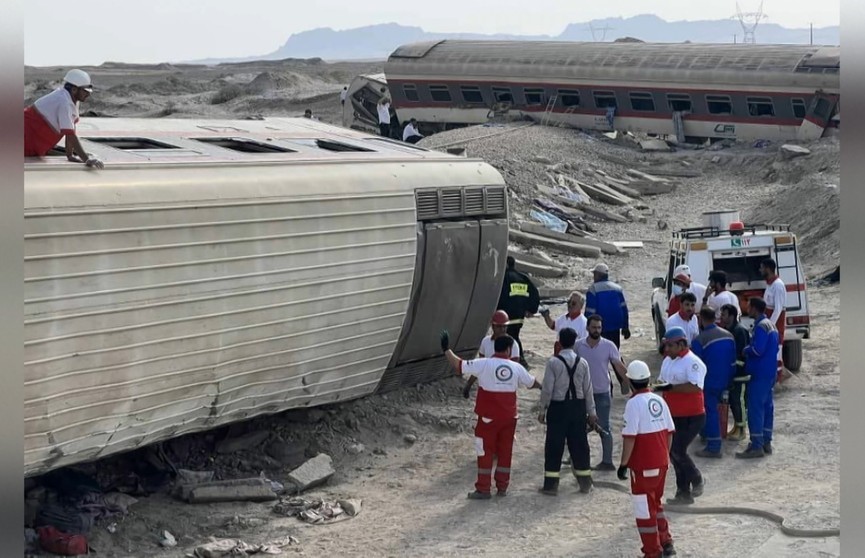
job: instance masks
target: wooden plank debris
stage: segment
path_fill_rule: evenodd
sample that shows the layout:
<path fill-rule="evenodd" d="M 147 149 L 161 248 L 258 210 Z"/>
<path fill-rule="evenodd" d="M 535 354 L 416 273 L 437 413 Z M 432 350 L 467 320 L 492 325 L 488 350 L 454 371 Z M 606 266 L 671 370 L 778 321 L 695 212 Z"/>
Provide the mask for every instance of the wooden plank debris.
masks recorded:
<path fill-rule="evenodd" d="M 637 190 L 621 184 L 614 182 L 608 178 L 605 180 L 607 181 L 605 185 L 620 194 L 632 198 L 637 198 L 643 195 Z"/>
<path fill-rule="evenodd" d="M 532 246 L 541 246 L 561 252 L 581 257 L 592 257 L 597 258 L 601 256 L 601 252 L 600 248 L 568 242 L 561 241 L 535 234 L 528 233 L 511 229 L 508 235 L 513 241 Z"/>
<path fill-rule="evenodd" d="M 524 232 L 535 234 L 567 242 L 595 247 L 601 249 L 602 253 L 615 255 L 623 253 L 621 249 L 611 243 L 592 238 L 582 237 L 577 237 L 567 233 L 559 233 L 546 228 L 542 225 L 526 221 L 518 221 L 518 227 Z"/>
<path fill-rule="evenodd" d="M 587 214 L 599 219 L 623 223 L 629 222 L 629 220 L 625 217 L 596 207 L 583 204 L 575 204 L 578 209 L 585 212 Z"/>
<path fill-rule="evenodd" d="M 612 244 L 620 248 L 629 249 L 637 249 L 645 247 L 642 241 L 613 241 Z"/>

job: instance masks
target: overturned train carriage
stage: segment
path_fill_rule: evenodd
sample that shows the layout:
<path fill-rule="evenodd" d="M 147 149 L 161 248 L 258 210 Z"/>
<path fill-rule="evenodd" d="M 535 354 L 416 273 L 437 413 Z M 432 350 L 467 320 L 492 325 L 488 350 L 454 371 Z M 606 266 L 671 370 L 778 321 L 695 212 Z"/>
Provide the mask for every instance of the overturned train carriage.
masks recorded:
<path fill-rule="evenodd" d="M 588 129 L 633 131 L 674 136 L 679 138 L 798 139 L 813 139 L 836 132 L 840 119 L 840 47 L 799 45 L 607 43 L 547 41 L 478 41 L 443 40 L 402 45 L 391 54 L 385 66 L 386 82 L 397 113 L 403 122 L 415 117 L 427 132 L 486 122 L 492 116 L 507 115 Z"/>
<path fill-rule="evenodd" d="M 439 349 L 438 330 L 449 328 L 459 353 L 472 355 L 483 336 L 500 291 L 507 248 L 507 197 L 502 177 L 489 165 L 302 119 L 234 121 L 83 119 L 78 128 L 85 147 L 105 161 L 106 169 L 94 172 L 66 161 L 61 151 L 25 164 L 25 472 L 30 475 L 258 415 L 346 400 L 442 377 L 449 372 Z"/>

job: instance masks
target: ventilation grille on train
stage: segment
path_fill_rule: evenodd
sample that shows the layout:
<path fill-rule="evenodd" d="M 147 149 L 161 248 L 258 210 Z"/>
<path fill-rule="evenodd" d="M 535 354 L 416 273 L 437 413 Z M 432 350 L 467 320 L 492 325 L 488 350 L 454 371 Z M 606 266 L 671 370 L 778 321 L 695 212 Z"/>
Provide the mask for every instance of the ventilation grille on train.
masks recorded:
<path fill-rule="evenodd" d="M 497 216 L 506 213 L 506 204 L 505 187 L 492 187 L 445 188 L 433 190 L 420 190 L 416 192 L 416 200 L 418 220 L 429 220 L 443 218 L 454 218 L 466 216 Z"/>

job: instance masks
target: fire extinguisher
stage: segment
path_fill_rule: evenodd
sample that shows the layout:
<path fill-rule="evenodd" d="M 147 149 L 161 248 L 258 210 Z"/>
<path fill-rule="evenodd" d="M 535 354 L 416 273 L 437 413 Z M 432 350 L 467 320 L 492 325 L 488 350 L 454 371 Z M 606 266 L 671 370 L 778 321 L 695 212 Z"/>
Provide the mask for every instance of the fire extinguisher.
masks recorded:
<path fill-rule="evenodd" d="M 721 401 L 718 405 L 718 409 L 720 421 L 721 438 L 726 439 L 727 438 L 729 409 L 729 394 L 728 390 L 724 390 L 721 397 Z"/>

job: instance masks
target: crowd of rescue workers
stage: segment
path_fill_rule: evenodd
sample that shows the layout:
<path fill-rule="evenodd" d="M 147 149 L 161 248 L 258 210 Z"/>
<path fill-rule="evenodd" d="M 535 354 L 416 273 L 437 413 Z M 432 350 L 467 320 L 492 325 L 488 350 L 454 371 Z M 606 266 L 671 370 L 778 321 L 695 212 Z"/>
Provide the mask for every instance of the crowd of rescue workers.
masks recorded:
<path fill-rule="evenodd" d="M 592 491 L 592 471 L 615 471 L 619 480 L 630 480 L 634 511 L 645 558 L 676 555 L 662 500 L 669 462 L 674 466 L 677 487 L 675 497 L 667 499 L 666 505 L 689 505 L 704 492 L 704 477 L 686 449 L 699 436 L 706 446 L 694 454 L 702 458 L 721 458 L 727 410 L 733 411 L 734 425 L 725 438 L 736 443 L 744 439 L 746 427 L 750 438 L 747 448 L 735 454 L 736 459 L 761 458 L 772 453 L 773 387 L 787 376 L 780 359 L 783 317 L 786 290 L 772 258 L 761 262 L 760 271 L 769 286 L 763 296 L 748 298 L 745 312 L 754 321 L 750 331 L 740 323 L 740 301 L 728 289 L 724 271 L 711 271 L 707 287 L 692 279 L 687 265 L 675 268 L 667 326 L 658 348 L 664 358 L 655 380 L 646 362 L 635 359 L 626 365 L 620 353 L 620 338 L 630 339 L 628 306 L 621 286 L 609 279 L 609 267 L 602 262 L 593 268 L 593 280 L 584 297 L 578 290 L 568 295 L 566 312 L 553 320 L 548 309 L 540 306 L 540 295 L 531 278 L 516 269 L 516 261 L 509 255 L 499 305 L 491 320 L 492 333 L 482 340 L 476 359 L 464 360 L 451 351 L 448 331 L 441 331 L 441 347 L 448 361 L 467 381 L 462 395 L 469 399 L 473 385 L 477 382 L 475 442 L 478 472 L 474 490 L 467 497 L 474 500 L 491 500 L 493 482 L 499 498 L 507 494 L 518 413 L 516 393 L 520 386 L 541 391 L 538 420 L 546 425 L 544 478 L 540 493 L 557 496 L 562 465 L 568 463 L 582 493 Z M 530 374 L 519 335 L 525 319 L 539 313 L 557 337 L 540 383 Z M 609 369 L 620 385 L 621 394 L 630 396 L 625 404 L 620 460 L 615 466 L 610 418 L 614 385 Z M 588 436 L 593 432 L 600 434 L 602 449 L 601 462 L 591 466 Z M 562 460 L 566 444 L 571 458 Z"/>

